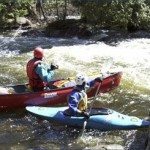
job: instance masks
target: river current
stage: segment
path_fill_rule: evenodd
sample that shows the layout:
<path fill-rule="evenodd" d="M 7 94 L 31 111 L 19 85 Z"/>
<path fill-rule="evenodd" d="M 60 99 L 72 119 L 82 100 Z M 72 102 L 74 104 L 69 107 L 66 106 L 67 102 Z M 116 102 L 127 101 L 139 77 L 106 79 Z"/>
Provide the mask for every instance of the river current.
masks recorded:
<path fill-rule="evenodd" d="M 104 94 L 96 100 L 96 105 L 110 108 L 125 114 L 132 115 L 142 118 L 147 117 L 150 110 L 150 39 L 142 38 L 125 40 L 117 43 L 116 46 L 111 46 L 101 42 L 96 42 L 89 40 L 83 40 L 76 38 L 69 39 L 59 38 L 34 37 L 0 36 L 0 86 L 11 84 L 25 83 L 27 81 L 25 69 L 27 61 L 33 57 L 33 47 L 40 45 L 45 49 L 45 62 L 49 64 L 52 62 L 58 64 L 60 69 L 56 71 L 56 75 L 55 78 L 75 76 L 79 72 L 83 72 L 89 75 L 97 74 L 102 72 L 106 72 L 111 70 L 122 71 L 123 75 L 120 86 L 109 93 Z M 89 149 L 92 147 L 105 145 L 118 144 L 125 149 L 129 149 L 131 146 L 138 131 L 125 131 L 103 132 L 92 130 L 85 131 L 82 137 L 80 135 L 80 130 L 50 123 L 47 121 L 41 121 L 21 110 L 20 111 L 4 113 L 3 111 L 0 116 L 0 149 L 16 149 L 14 150 L 29 149 L 43 150 L 52 149 Z M 138 146 L 134 146 L 136 150 L 144 150 L 142 144 Z M 139 141 L 144 142 L 144 138 L 143 135 Z"/>

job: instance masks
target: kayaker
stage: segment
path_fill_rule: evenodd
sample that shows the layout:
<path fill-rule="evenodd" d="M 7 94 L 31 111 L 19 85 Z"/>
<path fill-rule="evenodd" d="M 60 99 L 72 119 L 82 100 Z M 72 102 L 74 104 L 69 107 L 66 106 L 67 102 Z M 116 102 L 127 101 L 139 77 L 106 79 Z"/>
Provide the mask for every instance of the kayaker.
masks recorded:
<path fill-rule="evenodd" d="M 42 60 L 44 56 L 44 51 L 41 47 L 37 47 L 33 50 L 34 54 L 34 58 L 28 61 L 26 68 L 27 74 L 29 80 L 29 84 L 31 89 L 32 90 L 36 92 L 37 91 L 43 91 L 47 85 L 52 79 L 54 75 L 54 70 L 57 69 L 58 69 L 58 65 L 51 64 L 50 67 L 48 65 L 44 64 Z"/>
<path fill-rule="evenodd" d="M 87 111 L 87 96 L 86 91 L 91 87 L 95 85 L 95 82 L 102 82 L 101 78 L 99 77 L 98 77 L 91 81 L 88 81 L 87 77 L 86 76 L 86 75 L 81 74 L 77 74 L 76 79 L 75 78 L 76 85 L 72 91 L 68 98 L 68 104 L 69 108 L 67 110 L 66 109 L 64 113 L 65 115 L 76 116 L 83 116 L 87 118 L 89 118 L 89 115 Z"/>

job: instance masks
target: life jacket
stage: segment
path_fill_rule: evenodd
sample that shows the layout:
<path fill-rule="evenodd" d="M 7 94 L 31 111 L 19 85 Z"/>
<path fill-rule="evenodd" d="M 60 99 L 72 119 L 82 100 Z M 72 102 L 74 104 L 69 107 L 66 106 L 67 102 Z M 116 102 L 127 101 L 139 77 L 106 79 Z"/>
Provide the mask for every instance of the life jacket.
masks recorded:
<path fill-rule="evenodd" d="M 87 95 L 84 91 L 80 91 L 82 92 L 79 92 L 80 97 L 81 97 L 79 101 L 78 108 L 80 111 L 86 111 L 87 107 Z"/>
<path fill-rule="evenodd" d="M 29 79 L 29 83 L 30 87 L 34 90 L 39 89 L 43 90 L 45 86 L 45 84 L 39 76 L 40 75 L 36 74 L 35 69 L 36 68 L 38 64 L 42 63 L 42 61 L 34 58 L 32 59 L 28 62 L 26 67 L 27 75 Z"/>
<path fill-rule="evenodd" d="M 77 108 L 81 111 L 86 111 L 87 109 L 87 96 L 86 92 L 82 90 L 82 91 L 77 88 L 79 87 L 75 87 L 74 90 L 78 91 L 80 96 L 79 102 Z M 64 115 L 71 116 L 69 115 L 73 115 L 72 114 L 69 108 L 64 111 Z"/>

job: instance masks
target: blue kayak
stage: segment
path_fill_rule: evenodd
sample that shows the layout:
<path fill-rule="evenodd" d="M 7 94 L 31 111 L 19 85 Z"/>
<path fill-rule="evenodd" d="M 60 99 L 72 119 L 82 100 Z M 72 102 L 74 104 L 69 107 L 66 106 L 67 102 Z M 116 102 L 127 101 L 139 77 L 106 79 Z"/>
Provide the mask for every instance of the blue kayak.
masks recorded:
<path fill-rule="evenodd" d="M 117 112 L 113 110 L 105 108 L 96 108 L 92 109 L 90 114 L 91 114 L 89 119 L 87 119 L 87 123 L 86 128 L 91 129 L 97 129 L 102 131 L 121 130 L 129 130 L 143 128 L 148 128 L 150 125 L 150 121 L 143 120 L 139 118 L 132 116 L 125 115 Z M 50 121 L 59 123 L 70 126 L 79 127 L 83 127 L 83 125 L 86 119 L 83 117 L 68 116 L 64 114 L 64 111 L 68 108 L 66 107 L 46 107 L 32 106 L 28 106 L 27 108 L 26 106 L 26 110 L 32 114 L 43 119 L 49 120 Z"/>

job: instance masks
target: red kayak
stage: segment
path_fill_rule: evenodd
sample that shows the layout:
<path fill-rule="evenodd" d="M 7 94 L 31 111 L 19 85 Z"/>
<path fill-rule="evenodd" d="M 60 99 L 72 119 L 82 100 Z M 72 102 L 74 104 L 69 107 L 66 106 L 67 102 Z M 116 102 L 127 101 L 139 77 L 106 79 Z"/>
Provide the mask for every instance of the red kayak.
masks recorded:
<path fill-rule="evenodd" d="M 67 102 L 67 97 L 73 88 L 74 84 L 74 81 L 69 79 L 62 79 L 53 81 L 49 84 L 50 87 L 51 88 L 40 92 L 34 92 L 30 91 L 28 87 L 29 87 L 28 84 L 15 85 L 11 86 L 7 86 L 4 88 L 8 89 L 9 93 L 4 93 L 0 94 L 0 110 L 21 108 L 25 108 L 27 106 L 50 106 L 58 104 L 62 104 L 66 102 Z M 113 73 L 108 73 L 104 75 L 103 76 L 103 80 L 101 86 L 100 84 L 100 88 L 99 92 L 104 93 L 108 92 L 117 87 L 120 83 L 121 78 L 122 76 L 122 72 Z M 88 96 L 88 98 L 91 98 L 95 96 L 98 86 L 100 83 L 97 82 L 94 87 L 93 87 L 87 92 Z"/>

